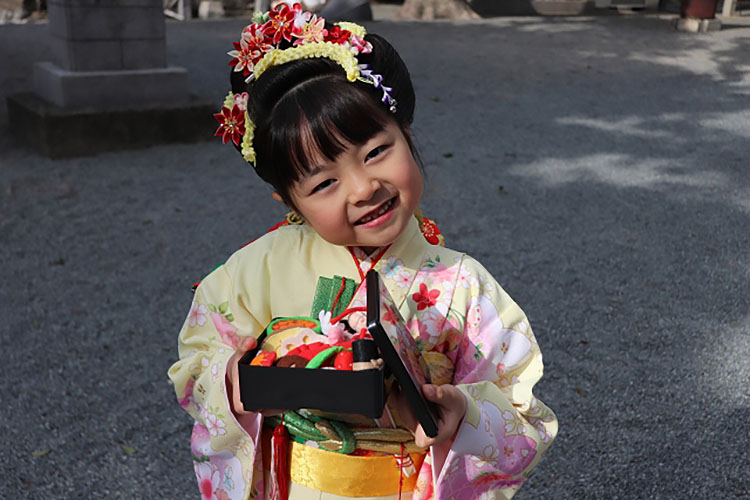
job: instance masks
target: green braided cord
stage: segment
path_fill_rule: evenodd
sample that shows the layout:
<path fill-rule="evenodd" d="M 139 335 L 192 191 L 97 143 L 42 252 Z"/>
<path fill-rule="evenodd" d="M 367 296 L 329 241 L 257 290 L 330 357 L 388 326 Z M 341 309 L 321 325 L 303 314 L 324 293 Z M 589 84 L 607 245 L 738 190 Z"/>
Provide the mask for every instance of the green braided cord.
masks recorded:
<path fill-rule="evenodd" d="M 284 412 L 283 423 L 295 441 L 299 443 L 303 444 L 307 441 L 312 441 L 321 442 L 329 439 L 320 432 L 314 425 L 311 420 L 320 421 L 320 418 L 309 414 L 310 420 L 294 411 Z M 328 421 L 341 438 L 342 445 L 340 449 L 332 449 L 320 444 L 321 448 L 325 449 L 328 451 L 344 454 L 351 454 L 356 448 L 356 439 L 353 433 L 345 423 L 334 420 L 328 420 Z M 266 417 L 266 421 L 274 427 L 282 423 L 282 418 L 278 416 Z"/>
<path fill-rule="evenodd" d="M 284 413 L 283 424 L 291 434 L 296 437 L 300 437 L 306 441 L 322 441 L 326 439 L 318 430 L 303 418 L 299 417 L 296 413 L 290 411 Z M 282 420 L 279 416 L 275 416 L 268 419 L 273 426 L 281 425 Z M 295 415 L 290 418 L 291 414 Z"/>
<path fill-rule="evenodd" d="M 305 368 L 314 369 L 320 368 L 321 365 L 329 358 L 333 355 L 338 353 L 345 349 L 343 346 L 334 346 L 320 352 L 311 359 L 305 367 Z"/>
<path fill-rule="evenodd" d="M 290 433 L 290 438 L 298 443 L 303 444 L 310 439 L 302 438 L 299 434 L 300 430 L 294 427 L 294 430 L 290 429 L 288 424 L 285 424 L 285 426 Z M 281 424 L 281 418 L 278 416 L 273 416 L 271 417 L 266 417 L 264 420 L 266 425 L 270 427 L 275 427 Z"/>
<path fill-rule="evenodd" d="M 321 420 L 322 418 L 313 414 L 309 410 L 305 409 L 301 409 L 296 412 L 302 417 L 313 422 L 317 422 Z"/>
<path fill-rule="evenodd" d="M 342 446 L 338 452 L 344 454 L 351 454 L 356 448 L 356 440 L 354 435 L 347 425 L 341 422 L 334 420 L 330 420 L 329 422 L 341 438 Z"/>
<path fill-rule="evenodd" d="M 301 430 L 304 437 L 310 437 L 311 440 L 320 441 L 327 439 L 314 425 L 313 423 L 296 412 L 292 411 L 288 411 L 284 413 L 284 422 L 289 424 Z"/>

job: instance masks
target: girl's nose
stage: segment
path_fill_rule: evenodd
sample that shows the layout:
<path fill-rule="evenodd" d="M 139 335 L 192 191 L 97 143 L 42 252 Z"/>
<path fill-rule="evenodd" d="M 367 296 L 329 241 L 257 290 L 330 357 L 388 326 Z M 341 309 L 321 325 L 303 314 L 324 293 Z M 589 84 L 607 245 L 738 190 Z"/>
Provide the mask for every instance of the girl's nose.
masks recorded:
<path fill-rule="evenodd" d="M 369 201 L 377 191 L 381 188 L 381 184 L 378 179 L 368 175 L 358 174 L 351 175 L 351 180 L 349 194 L 349 202 L 353 205 Z"/>

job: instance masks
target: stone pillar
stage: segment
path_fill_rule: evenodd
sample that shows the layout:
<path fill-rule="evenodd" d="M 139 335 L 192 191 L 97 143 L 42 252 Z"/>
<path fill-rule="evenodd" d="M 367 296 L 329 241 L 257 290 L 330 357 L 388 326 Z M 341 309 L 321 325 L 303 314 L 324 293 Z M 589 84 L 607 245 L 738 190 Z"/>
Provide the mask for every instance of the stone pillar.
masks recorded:
<path fill-rule="evenodd" d="M 184 68 L 167 66 L 165 28 L 162 0 L 48 0 L 48 26 L 53 39 L 52 60 L 34 64 L 34 95 L 16 95 L 8 98 L 9 118 L 22 121 L 21 129 L 31 129 L 30 142 L 48 156 L 67 156 L 201 138 L 210 120 L 213 106 L 189 94 L 187 72 Z M 190 129 L 189 119 L 196 119 L 201 125 L 199 133 Z M 47 129 L 43 134 L 33 130 L 41 125 Z M 83 133 L 85 137 L 69 137 L 73 133 Z M 89 123 L 72 123 L 73 119 Z"/>
<path fill-rule="evenodd" d="M 164 102 L 184 102 L 188 98 L 186 69 L 168 68 L 166 62 L 165 24 L 161 0 L 48 0 L 49 28 L 54 40 L 53 54 L 57 63 L 41 62 L 34 66 L 34 89 L 39 96 L 61 107 L 76 107 L 91 106 L 106 108 Z"/>

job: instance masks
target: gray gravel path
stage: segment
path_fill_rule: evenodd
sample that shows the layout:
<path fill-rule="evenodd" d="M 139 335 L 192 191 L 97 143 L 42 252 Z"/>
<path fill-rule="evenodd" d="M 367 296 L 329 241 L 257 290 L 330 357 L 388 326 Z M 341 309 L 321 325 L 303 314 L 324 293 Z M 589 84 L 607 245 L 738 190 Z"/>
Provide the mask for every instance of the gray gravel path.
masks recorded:
<path fill-rule="evenodd" d="M 668 18 L 641 16 L 567 18 L 504 18 L 476 24 L 420 24 L 374 23 L 369 27 L 391 39 L 410 65 L 419 97 L 414 130 L 430 172 L 424 210 L 438 220 L 451 246 L 467 251 L 483 262 L 528 313 L 545 356 L 547 373 L 536 391 L 560 416 L 560 437 L 517 498 L 749 498 L 750 350 L 750 145 L 750 28 L 738 26 L 699 36 L 671 31 Z M 282 211 L 270 201 L 269 193 L 234 152 L 215 141 L 57 161 L 46 160 L 9 139 L 6 110 L 0 106 L 0 348 L 3 355 L 0 473 L 1 498 L 197 498 L 188 448 L 189 418 L 176 404 L 165 373 L 176 356 L 176 336 L 191 301 L 190 286 L 234 250 L 281 218 Z M 243 24 L 240 20 L 168 24 L 169 61 L 188 68 L 194 91 L 219 102 L 227 89 L 224 53 Z M 26 88 L 30 64 L 47 57 L 51 42 L 44 26 L 0 26 L 0 96 Z"/>

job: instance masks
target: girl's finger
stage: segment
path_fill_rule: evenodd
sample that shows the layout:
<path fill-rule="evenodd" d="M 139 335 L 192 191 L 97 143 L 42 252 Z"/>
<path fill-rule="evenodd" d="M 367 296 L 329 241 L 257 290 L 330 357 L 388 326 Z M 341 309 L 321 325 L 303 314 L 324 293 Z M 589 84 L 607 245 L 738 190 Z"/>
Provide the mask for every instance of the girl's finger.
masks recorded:
<path fill-rule="evenodd" d="M 423 396 L 429 401 L 440 404 L 438 393 L 438 387 L 432 384 L 425 384 L 422 388 Z"/>
<path fill-rule="evenodd" d="M 238 383 L 232 387 L 232 400 L 234 412 L 238 414 L 242 414 L 251 413 L 250 411 L 246 410 L 242 401 L 240 389 Z"/>
<path fill-rule="evenodd" d="M 422 427 L 420 423 L 414 433 L 414 437 L 415 443 L 418 447 L 426 448 L 433 445 L 437 438 L 438 437 L 432 438 L 428 437 L 424 432 Z"/>
<path fill-rule="evenodd" d="M 436 404 L 451 412 L 460 413 L 465 413 L 466 402 L 465 397 L 459 390 L 454 387 L 449 385 L 441 386 L 437 386 L 430 384 L 423 385 L 423 394 L 427 400 Z"/>
<path fill-rule="evenodd" d="M 253 337 L 245 337 L 240 339 L 240 341 L 238 344 L 238 350 L 249 351 L 255 348 L 257 344 L 257 340 Z"/>

